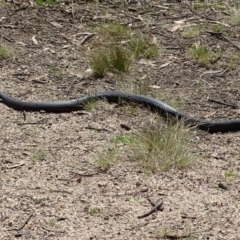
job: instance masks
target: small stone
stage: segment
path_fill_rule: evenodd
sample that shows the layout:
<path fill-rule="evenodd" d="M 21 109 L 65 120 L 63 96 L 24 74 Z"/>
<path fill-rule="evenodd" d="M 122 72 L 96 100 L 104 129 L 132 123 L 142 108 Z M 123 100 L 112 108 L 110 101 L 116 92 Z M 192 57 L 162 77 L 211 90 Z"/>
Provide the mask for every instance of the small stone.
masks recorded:
<path fill-rule="evenodd" d="M 141 190 L 141 192 L 147 192 L 148 190 L 148 188 L 146 187 L 142 187 Z"/>
<path fill-rule="evenodd" d="M 218 183 L 218 187 L 222 189 L 227 190 L 227 184 L 223 182 L 219 182 L 221 183 Z"/>

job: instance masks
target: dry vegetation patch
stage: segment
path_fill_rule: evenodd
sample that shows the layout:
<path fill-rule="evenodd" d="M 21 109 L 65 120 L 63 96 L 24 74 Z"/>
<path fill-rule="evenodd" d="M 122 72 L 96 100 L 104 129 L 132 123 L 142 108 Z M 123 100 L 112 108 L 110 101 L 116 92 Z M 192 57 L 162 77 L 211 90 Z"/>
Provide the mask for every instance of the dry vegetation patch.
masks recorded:
<path fill-rule="evenodd" d="M 1 239 L 188 239 L 238 239 L 240 235 L 239 184 L 240 154 L 239 150 L 240 132 L 209 134 L 189 127 L 181 123 L 171 123 L 143 107 L 121 101 L 117 104 L 89 101 L 84 110 L 68 113 L 20 112 L 1 104 L 0 135 L 0 233 Z M 101 91 L 118 90 L 153 96 L 197 118 L 216 120 L 239 118 L 240 86 L 239 81 L 240 51 L 239 35 L 240 31 L 239 8 L 237 1 L 69 1 L 0 1 L 0 35 L 1 91 L 24 101 L 50 101 L 71 99 Z"/>

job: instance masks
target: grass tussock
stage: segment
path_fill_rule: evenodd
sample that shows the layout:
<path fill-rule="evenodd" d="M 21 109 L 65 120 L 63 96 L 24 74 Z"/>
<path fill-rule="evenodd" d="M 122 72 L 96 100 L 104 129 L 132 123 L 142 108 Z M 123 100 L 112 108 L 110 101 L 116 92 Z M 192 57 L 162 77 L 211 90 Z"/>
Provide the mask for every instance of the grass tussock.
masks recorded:
<path fill-rule="evenodd" d="M 208 47 L 198 42 L 198 43 L 193 44 L 188 50 L 188 54 L 198 63 L 204 66 L 209 66 L 210 64 L 214 64 L 217 60 L 223 54 L 219 53 L 212 53 Z"/>
<path fill-rule="evenodd" d="M 159 54 L 159 50 L 157 46 L 151 42 L 151 39 L 146 36 L 142 35 L 138 35 L 133 37 L 132 37 L 129 43 L 129 48 L 135 58 L 141 58 L 139 57 L 147 58 L 147 59 L 155 57 Z"/>
<path fill-rule="evenodd" d="M 110 71 L 118 74 L 127 73 L 133 60 L 140 57 L 145 58 L 151 58 L 156 56 L 159 54 L 159 50 L 157 46 L 153 43 L 149 37 L 141 34 L 135 34 L 128 29 L 125 25 L 114 23 L 106 23 L 102 25 L 95 28 L 98 38 L 94 44 L 92 52 L 89 57 L 90 65 L 96 77 L 104 77 L 106 73 Z"/>
<path fill-rule="evenodd" d="M 120 91 L 124 91 L 133 93 L 143 95 L 148 95 L 149 91 L 149 89 L 150 81 L 148 77 L 143 77 L 143 78 L 131 80 L 132 79 L 129 79 L 125 81 L 120 82 L 119 86 L 118 87 Z"/>
<path fill-rule="evenodd" d="M 137 138 L 138 140 L 138 144 L 134 144 L 134 155 L 140 166 L 148 172 L 155 172 L 159 170 L 167 171 L 171 168 L 176 168 L 181 169 L 187 167 L 193 163 L 196 159 L 189 149 L 189 144 L 194 132 L 191 128 L 185 126 L 184 122 L 178 122 L 175 124 L 171 124 L 163 130 L 158 130 L 161 129 L 159 124 L 147 128 L 144 132 L 139 134 Z"/>
<path fill-rule="evenodd" d="M 231 24 L 238 25 L 240 25 L 240 8 L 238 7 L 232 7 L 230 10 L 230 18 Z"/>
<path fill-rule="evenodd" d="M 118 153 L 117 149 L 113 148 L 110 148 L 105 151 L 106 152 L 98 153 L 95 158 L 95 162 L 101 169 L 106 170 L 107 170 L 117 162 L 118 158 Z"/>
<path fill-rule="evenodd" d="M 198 25 L 194 26 L 192 26 L 188 28 L 185 28 L 182 32 L 182 36 L 188 38 L 199 36 L 203 31 L 203 27 Z"/>
<path fill-rule="evenodd" d="M 126 157 L 126 151 L 128 156 L 132 156 L 131 158 L 135 160 L 139 167 L 146 173 L 155 173 L 159 171 L 167 171 L 172 168 L 182 169 L 191 166 L 196 160 L 196 156 L 190 151 L 190 142 L 194 134 L 194 130 L 195 128 L 187 126 L 184 122 L 170 123 L 166 128 L 162 128 L 158 119 L 156 125 L 147 126 L 144 131 L 142 131 L 136 135 L 125 134 L 119 135 L 112 139 L 115 144 L 114 151 L 112 150 L 100 155 L 97 161 L 98 165 L 105 170 L 110 168 L 115 163 L 117 158 L 121 155 Z M 116 149 L 118 149 L 119 144 L 123 144 L 127 147 L 125 152 L 116 154 Z"/>
<path fill-rule="evenodd" d="M 0 42 L 0 58 L 6 58 L 10 56 L 11 55 L 11 51 L 5 44 Z"/>

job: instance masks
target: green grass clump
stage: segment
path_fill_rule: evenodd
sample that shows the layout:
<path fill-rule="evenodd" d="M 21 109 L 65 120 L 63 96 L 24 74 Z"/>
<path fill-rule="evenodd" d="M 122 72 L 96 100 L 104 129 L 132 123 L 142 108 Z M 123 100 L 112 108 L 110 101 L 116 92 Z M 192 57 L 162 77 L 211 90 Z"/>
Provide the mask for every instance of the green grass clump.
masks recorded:
<path fill-rule="evenodd" d="M 229 171 L 225 172 L 224 176 L 227 178 L 232 177 L 230 178 L 234 178 L 238 176 L 238 173 L 233 171 Z"/>
<path fill-rule="evenodd" d="M 115 164 L 118 158 L 118 153 L 116 149 L 114 148 L 110 148 L 105 151 L 106 152 L 100 153 L 98 153 L 95 159 L 96 164 L 102 169 L 104 170 L 108 170 L 109 168 Z"/>
<path fill-rule="evenodd" d="M 33 154 L 32 157 L 32 161 L 34 162 L 41 161 L 45 161 L 47 159 L 47 155 L 44 151 L 40 149 L 36 149 Z"/>
<path fill-rule="evenodd" d="M 93 216 L 96 215 L 97 215 L 102 212 L 101 211 L 99 208 L 92 208 L 90 209 L 89 210 L 89 215 Z"/>
<path fill-rule="evenodd" d="M 134 137 L 130 135 L 126 134 L 121 134 L 123 135 L 119 135 L 113 138 L 113 140 L 115 143 L 119 143 L 132 144 L 139 143 L 139 141 Z"/>
<path fill-rule="evenodd" d="M 104 77 L 108 71 L 111 71 L 119 74 L 128 72 L 129 70 L 130 65 L 131 61 L 131 57 L 126 49 L 120 46 L 112 45 L 105 49 L 106 50 L 101 50 L 95 51 L 90 60 L 90 64 L 95 76 L 98 77 Z"/>
<path fill-rule="evenodd" d="M 239 65 L 240 59 L 240 53 L 238 52 L 228 52 L 226 58 L 225 56 L 226 62 L 226 66 L 230 69 L 234 69 Z"/>
<path fill-rule="evenodd" d="M 110 48 L 109 55 L 109 63 L 110 69 L 114 72 L 121 73 L 125 73 L 129 71 L 131 60 L 130 56 L 127 50 L 126 51 L 123 47 L 117 46 L 112 46 L 114 47 Z"/>
<path fill-rule="evenodd" d="M 154 57 L 155 57 L 159 54 L 159 50 L 157 46 L 151 43 L 151 41 L 148 37 L 139 35 L 135 35 L 137 36 L 132 37 L 129 44 L 129 48 L 135 58 L 143 57 L 148 59 Z"/>
<path fill-rule="evenodd" d="M 205 65 L 209 65 L 212 58 L 212 55 L 209 49 L 205 46 L 198 43 L 192 45 L 188 51 L 189 55 L 200 64 Z"/>
<path fill-rule="evenodd" d="M 144 77 L 136 79 L 134 79 L 134 81 L 130 79 L 126 80 L 127 81 L 122 81 L 117 84 L 119 85 L 118 87 L 119 91 L 123 91 L 135 93 L 135 94 L 146 95 L 149 93 L 149 87 L 150 83 L 149 78 L 144 76 Z"/>
<path fill-rule="evenodd" d="M 101 32 L 105 38 L 108 38 L 110 40 L 115 40 L 120 38 L 124 38 L 129 35 L 128 28 L 126 26 L 121 24 L 112 22 L 113 23 L 105 23 L 97 27 L 96 30 Z"/>
<path fill-rule="evenodd" d="M 182 32 L 182 36 L 187 38 L 188 37 L 193 37 L 198 36 L 203 32 L 203 28 L 204 27 L 200 26 L 196 25 L 198 26 L 192 26 L 188 28 L 185 28 Z"/>
<path fill-rule="evenodd" d="M 6 58 L 10 56 L 11 52 L 9 48 L 4 44 L 0 42 L 0 58 Z"/>
<path fill-rule="evenodd" d="M 56 4 L 56 0 L 35 0 L 36 4 L 40 6 L 49 6 L 47 5 L 52 6 Z"/>
<path fill-rule="evenodd" d="M 146 127 L 145 131 L 139 133 L 133 136 L 130 134 L 122 134 L 113 138 L 112 141 L 115 145 L 104 152 L 97 154 L 95 161 L 98 166 L 104 170 L 107 170 L 111 167 L 121 158 L 121 159 L 127 156 L 131 156 L 145 173 L 154 173 L 158 171 L 167 171 L 171 168 L 175 168 L 182 169 L 187 167 L 194 163 L 197 157 L 189 151 L 190 140 L 193 138 L 194 129 L 187 126 L 182 122 L 173 123 L 172 120 L 167 127 L 163 129 L 160 125 L 159 119 L 156 125 L 148 126 Z M 119 149 L 119 144 L 123 144 L 124 153 L 120 153 L 117 149 Z"/>
<path fill-rule="evenodd" d="M 232 7 L 230 10 L 230 20 L 232 24 L 236 25 L 240 25 L 240 8 L 238 7 Z"/>
<path fill-rule="evenodd" d="M 90 57 L 90 64 L 96 77 L 104 77 L 108 71 L 119 74 L 128 72 L 130 68 L 131 62 L 136 58 L 142 57 L 147 58 L 151 58 L 157 56 L 159 52 L 159 50 L 157 46 L 151 42 L 150 38 L 139 34 L 134 34 L 124 25 L 116 23 L 106 23 L 96 27 L 95 31 L 100 34 L 97 34 L 97 42 L 94 43 L 94 48 Z"/>
<path fill-rule="evenodd" d="M 98 50 L 100 51 L 95 51 L 93 55 L 91 57 L 90 61 L 90 65 L 93 71 L 95 76 L 100 78 L 104 77 L 107 72 L 109 69 L 110 64 L 109 63 L 108 54 L 104 51 Z"/>
<path fill-rule="evenodd" d="M 159 130 L 160 128 L 159 123 L 155 126 L 147 128 L 145 132 L 139 134 L 138 139 L 139 143 L 134 145 L 134 155 L 140 166 L 148 172 L 155 172 L 159 170 L 166 171 L 173 167 L 180 169 L 184 168 L 188 166 L 194 162 L 196 158 L 189 150 L 189 143 L 193 135 L 193 129 L 186 127 L 183 122 L 178 122 L 175 124 L 171 124 L 163 130 Z"/>

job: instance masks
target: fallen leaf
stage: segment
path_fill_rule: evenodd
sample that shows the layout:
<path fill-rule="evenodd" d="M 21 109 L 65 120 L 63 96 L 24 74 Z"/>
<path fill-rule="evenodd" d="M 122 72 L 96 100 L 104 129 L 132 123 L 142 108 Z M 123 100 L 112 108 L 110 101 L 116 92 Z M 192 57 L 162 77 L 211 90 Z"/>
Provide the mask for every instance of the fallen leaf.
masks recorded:
<path fill-rule="evenodd" d="M 157 85 L 151 85 L 148 87 L 155 89 L 160 89 L 161 87 Z"/>
<path fill-rule="evenodd" d="M 54 21 L 50 22 L 50 24 L 57 28 L 62 28 L 62 25 L 56 22 L 57 21 Z"/>
<path fill-rule="evenodd" d="M 187 23 L 186 24 L 185 19 L 182 20 L 176 21 L 175 20 L 173 27 L 169 30 L 172 32 L 174 32 L 180 29 L 181 30 L 184 28 L 189 27 L 197 24 L 193 24 Z"/>
<path fill-rule="evenodd" d="M 141 15 L 138 15 L 137 18 L 141 21 L 143 21 L 143 19 Z"/>
<path fill-rule="evenodd" d="M 70 70 L 67 71 L 68 73 L 77 77 L 80 79 L 83 79 L 84 77 L 88 77 L 92 75 L 93 73 L 92 69 L 88 68 L 90 69 L 88 69 L 83 72 L 82 71 Z"/>
<path fill-rule="evenodd" d="M 71 48 L 73 46 L 71 45 L 64 45 L 62 48 L 62 49 Z"/>
<path fill-rule="evenodd" d="M 32 41 L 33 41 L 35 45 L 38 45 L 38 41 L 37 41 L 35 36 L 32 37 Z"/>
<path fill-rule="evenodd" d="M 155 62 L 150 60 L 142 59 L 138 62 L 141 64 L 153 66 L 153 67 L 156 66 Z"/>
<path fill-rule="evenodd" d="M 157 45 L 157 39 L 155 35 L 154 34 L 152 41 L 153 44 Z"/>
<path fill-rule="evenodd" d="M 205 71 L 202 73 L 206 75 L 207 74 L 215 74 L 220 73 L 223 71 L 221 70 L 211 70 L 207 71 Z"/>
<path fill-rule="evenodd" d="M 163 64 L 158 68 L 163 68 L 171 64 L 173 62 L 171 61 L 168 62 Z"/>

